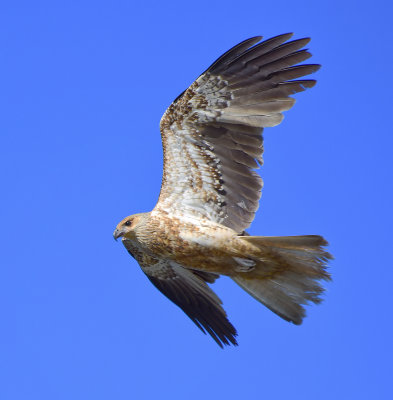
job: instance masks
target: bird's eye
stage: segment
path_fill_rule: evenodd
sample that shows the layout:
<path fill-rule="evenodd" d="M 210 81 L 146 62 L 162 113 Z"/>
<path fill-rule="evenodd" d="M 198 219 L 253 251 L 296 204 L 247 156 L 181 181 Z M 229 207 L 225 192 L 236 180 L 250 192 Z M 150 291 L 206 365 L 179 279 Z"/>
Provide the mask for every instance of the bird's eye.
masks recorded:
<path fill-rule="evenodd" d="M 129 220 L 125 222 L 126 227 L 127 226 L 130 226 L 131 225 L 131 221 Z"/>

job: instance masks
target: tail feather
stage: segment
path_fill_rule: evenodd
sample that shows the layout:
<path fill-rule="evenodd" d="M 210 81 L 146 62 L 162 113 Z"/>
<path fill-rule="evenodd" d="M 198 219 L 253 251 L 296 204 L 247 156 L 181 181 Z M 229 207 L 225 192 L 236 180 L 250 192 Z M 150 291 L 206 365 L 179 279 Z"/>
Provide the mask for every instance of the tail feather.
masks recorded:
<path fill-rule="evenodd" d="M 253 274 L 241 273 L 231 277 L 235 282 L 251 295 L 282 318 L 295 324 L 300 324 L 305 315 L 304 305 L 310 302 L 317 304 L 322 300 L 320 296 L 324 290 L 319 281 L 324 280 L 330 280 L 330 275 L 326 272 L 327 262 L 333 257 L 322 248 L 328 243 L 320 236 L 312 235 L 308 236 L 272 237 L 245 236 L 240 238 L 254 245 L 260 251 L 251 258 L 258 260 Z"/>

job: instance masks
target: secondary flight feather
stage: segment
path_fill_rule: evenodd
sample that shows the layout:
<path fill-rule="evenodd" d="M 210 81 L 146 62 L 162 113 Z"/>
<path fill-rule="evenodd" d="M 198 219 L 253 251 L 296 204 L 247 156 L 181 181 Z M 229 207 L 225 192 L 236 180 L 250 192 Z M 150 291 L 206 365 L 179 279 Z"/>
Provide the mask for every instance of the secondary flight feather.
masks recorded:
<path fill-rule="evenodd" d="M 316 81 L 304 77 L 318 70 L 320 66 L 315 64 L 300 64 L 312 56 L 305 48 L 310 38 L 289 41 L 293 34 L 284 34 L 264 41 L 259 36 L 246 40 L 229 50 L 210 66 L 191 86 L 175 99 L 163 115 L 160 126 L 164 157 L 164 167 L 161 190 L 158 202 L 151 212 L 131 215 L 120 222 L 113 235 L 116 239 L 120 237 L 127 250 L 137 261 L 151 282 L 166 296 L 182 309 L 203 332 L 207 333 L 220 345 L 237 345 L 235 328 L 229 321 L 221 301 L 209 286 L 221 275 L 228 276 L 252 296 L 282 318 L 299 325 L 305 315 L 304 305 L 310 302 L 319 304 L 323 290 L 320 281 L 331 279 L 326 271 L 327 261 L 332 257 L 324 248 L 328 243 L 318 235 L 273 237 L 249 236 L 245 231 L 250 225 L 258 208 L 263 182 L 255 170 L 263 163 L 263 128 L 278 125 L 283 119 L 282 112 L 290 109 L 296 101 L 289 96 L 315 86 Z"/>

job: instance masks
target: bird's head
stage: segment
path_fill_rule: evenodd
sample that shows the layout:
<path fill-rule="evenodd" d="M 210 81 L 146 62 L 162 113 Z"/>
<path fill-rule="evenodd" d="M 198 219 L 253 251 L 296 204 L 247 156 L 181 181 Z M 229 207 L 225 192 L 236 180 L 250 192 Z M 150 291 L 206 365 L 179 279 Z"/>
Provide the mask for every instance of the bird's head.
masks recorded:
<path fill-rule="evenodd" d="M 122 220 L 117 226 L 113 234 L 113 236 L 116 240 L 120 237 L 125 237 L 131 239 L 135 236 L 135 229 L 139 224 L 141 222 L 142 216 L 144 214 L 136 214 L 127 217 Z"/>

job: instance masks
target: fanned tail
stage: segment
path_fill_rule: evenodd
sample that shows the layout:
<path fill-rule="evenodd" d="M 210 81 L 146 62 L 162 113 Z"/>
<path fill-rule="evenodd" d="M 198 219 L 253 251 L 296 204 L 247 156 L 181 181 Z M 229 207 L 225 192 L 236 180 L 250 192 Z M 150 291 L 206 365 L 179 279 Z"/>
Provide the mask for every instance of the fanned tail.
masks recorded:
<path fill-rule="evenodd" d="M 257 265 L 252 274 L 240 273 L 231 277 L 242 288 L 272 311 L 284 319 L 298 325 L 302 323 L 305 314 L 304 305 L 310 302 L 317 304 L 322 300 L 320 296 L 324 290 L 319 281 L 324 280 L 330 280 L 330 276 L 326 270 L 328 260 L 334 258 L 322 248 L 328 244 L 321 236 L 309 235 L 307 236 L 270 237 L 246 236 L 240 238 L 260 249 L 260 255 L 257 259 Z M 255 256 L 251 257 L 255 260 Z"/>

